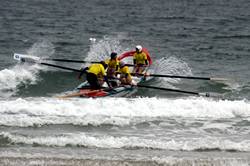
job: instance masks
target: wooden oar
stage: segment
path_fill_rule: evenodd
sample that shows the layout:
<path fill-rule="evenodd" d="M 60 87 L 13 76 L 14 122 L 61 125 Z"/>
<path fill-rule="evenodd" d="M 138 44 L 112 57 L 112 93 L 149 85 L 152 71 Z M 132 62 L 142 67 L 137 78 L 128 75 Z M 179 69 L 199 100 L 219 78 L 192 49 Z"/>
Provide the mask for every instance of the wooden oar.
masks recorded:
<path fill-rule="evenodd" d="M 200 93 L 191 91 L 187 91 L 183 90 L 173 89 L 158 87 L 152 86 L 142 85 L 138 84 L 137 87 L 139 87 L 153 89 L 168 91 L 182 93 L 190 94 L 195 95 L 201 96 L 210 97 L 210 94 L 208 93 Z"/>
<path fill-rule="evenodd" d="M 169 75 L 153 74 L 143 74 L 131 73 L 131 75 L 135 75 L 144 76 L 148 77 L 146 76 L 159 77 L 173 78 L 177 78 L 190 79 L 194 79 L 205 80 L 220 81 L 224 81 L 228 80 L 224 78 L 210 77 L 203 77 L 187 76 L 183 76 L 173 75 Z"/>

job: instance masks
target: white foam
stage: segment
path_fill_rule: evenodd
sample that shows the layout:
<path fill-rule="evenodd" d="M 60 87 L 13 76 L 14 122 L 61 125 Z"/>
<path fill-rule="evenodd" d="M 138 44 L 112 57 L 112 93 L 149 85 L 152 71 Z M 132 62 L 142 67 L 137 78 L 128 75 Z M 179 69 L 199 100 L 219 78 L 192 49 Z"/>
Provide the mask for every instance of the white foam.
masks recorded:
<path fill-rule="evenodd" d="M 8 97 L 15 93 L 17 90 L 18 85 L 23 84 L 33 84 L 38 80 L 37 77 L 37 72 L 42 69 L 41 67 L 36 64 L 32 65 L 28 65 L 22 64 L 24 65 L 17 65 L 12 68 L 8 69 L 1 70 L 0 73 L 0 96 L 3 97 Z"/>
<path fill-rule="evenodd" d="M 6 138 L 10 139 L 10 141 L 17 144 L 19 143 L 26 144 L 30 145 L 37 144 L 44 146 L 61 146 L 63 147 L 68 145 L 75 146 L 82 146 L 104 148 L 142 148 L 170 150 L 181 150 L 188 151 L 212 149 L 231 150 L 233 149 L 239 151 L 250 151 L 250 140 L 244 140 L 239 142 L 226 138 L 212 137 L 206 136 L 195 138 L 169 138 L 157 137 L 145 138 L 134 136 L 121 136 L 99 135 L 93 135 L 81 132 L 75 133 L 66 133 L 57 135 L 41 136 L 26 136 L 23 134 L 13 134 L 6 132 L 1 132 L 0 135 Z"/>
<path fill-rule="evenodd" d="M 23 98 L 6 101 L 7 100 L 0 100 L 1 109 L 0 110 L 1 115 L 0 120 L 0 125 L 15 126 L 26 126 L 50 124 L 68 124 L 85 125 L 89 124 L 96 125 L 104 124 L 123 125 L 127 125 L 151 118 L 170 118 L 178 117 L 187 118 L 216 119 L 220 119 L 240 117 L 245 118 L 250 117 L 250 103 L 246 101 L 226 101 L 220 100 L 216 101 L 203 98 L 170 99 L 146 98 L 132 98 L 134 99 L 118 98 L 84 99 L 77 99 L 61 100 L 53 98 Z"/>

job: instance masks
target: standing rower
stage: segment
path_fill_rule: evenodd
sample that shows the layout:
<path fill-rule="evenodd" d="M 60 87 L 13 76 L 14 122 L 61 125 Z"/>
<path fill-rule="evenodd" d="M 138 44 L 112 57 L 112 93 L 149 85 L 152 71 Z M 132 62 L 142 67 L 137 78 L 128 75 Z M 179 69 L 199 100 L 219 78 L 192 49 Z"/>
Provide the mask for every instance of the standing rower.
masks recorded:
<path fill-rule="evenodd" d="M 152 64 L 152 60 L 148 51 L 148 50 L 140 45 L 137 45 L 135 49 L 136 50 L 129 51 L 122 54 L 118 57 L 118 60 L 121 60 L 127 57 L 132 56 L 133 56 L 134 68 L 133 72 L 139 73 L 143 73 L 143 72 L 147 66 L 153 65 Z"/>
<path fill-rule="evenodd" d="M 142 46 L 141 45 L 137 45 L 135 49 L 136 49 L 136 51 L 133 55 L 133 61 L 135 66 L 133 72 L 133 73 L 137 73 L 141 74 L 145 69 L 148 65 L 149 64 L 146 53 L 145 54 L 142 50 Z"/>

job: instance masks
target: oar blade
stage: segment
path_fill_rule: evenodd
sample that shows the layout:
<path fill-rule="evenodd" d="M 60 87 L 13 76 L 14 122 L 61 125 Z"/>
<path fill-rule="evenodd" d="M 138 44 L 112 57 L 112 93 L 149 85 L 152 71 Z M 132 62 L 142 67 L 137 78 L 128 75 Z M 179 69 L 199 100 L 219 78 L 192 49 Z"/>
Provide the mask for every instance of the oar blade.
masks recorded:
<path fill-rule="evenodd" d="M 211 97 L 211 94 L 207 92 L 202 93 L 204 92 L 200 93 L 197 94 L 200 96 L 207 97 Z"/>
<path fill-rule="evenodd" d="M 227 81 L 229 80 L 225 78 L 211 77 L 210 80 L 213 81 Z"/>
<path fill-rule="evenodd" d="M 13 59 L 14 58 L 16 60 L 17 60 L 21 62 L 30 62 L 35 63 L 40 61 L 40 57 L 34 56 L 23 54 L 14 53 Z"/>

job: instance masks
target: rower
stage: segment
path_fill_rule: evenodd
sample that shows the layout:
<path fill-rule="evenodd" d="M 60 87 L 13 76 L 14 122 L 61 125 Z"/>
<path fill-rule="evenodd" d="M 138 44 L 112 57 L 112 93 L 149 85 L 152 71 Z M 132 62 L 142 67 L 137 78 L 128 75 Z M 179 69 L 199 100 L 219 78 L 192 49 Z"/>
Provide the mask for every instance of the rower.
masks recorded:
<path fill-rule="evenodd" d="M 115 72 L 118 71 L 119 65 L 119 60 L 117 58 L 117 54 L 116 52 L 112 52 L 110 55 L 110 59 L 109 59 L 105 61 L 108 66 L 107 71 L 108 78 L 109 77 L 115 77 Z"/>
<path fill-rule="evenodd" d="M 107 78 L 106 72 L 105 69 L 106 69 L 108 65 L 103 61 L 102 61 L 99 63 L 93 64 L 88 67 L 87 67 L 83 69 L 82 70 L 78 77 L 80 79 L 84 72 L 85 74 L 86 72 L 86 78 L 89 84 L 91 89 L 101 89 L 104 82 L 104 79 L 110 88 L 111 87 Z"/>
<path fill-rule="evenodd" d="M 123 61 L 120 61 L 119 66 L 120 67 L 119 72 L 120 75 L 119 78 L 121 82 L 121 84 L 128 85 L 137 85 L 135 84 L 137 83 L 133 82 L 128 66 L 127 67 Z"/>
<path fill-rule="evenodd" d="M 149 64 L 147 56 L 145 52 L 144 53 L 141 45 L 137 45 L 135 49 L 136 49 L 136 51 L 133 55 L 133 61 L 135 66 L 133 72 L 133 73 L 137 73 L 139 74 L 143 73 L 143 72 Z"/>
<path fill-rule="evenodd" d="M 109 79 L 109 81 L 113 88 L 114 87 L 118 85 L 116 75 L 115 75 L 119 68 L 119 61 L 117 57 L 117 53 L 116 52 L 112 52 L 110 55 L 110 59 L 109 59 L 105 61 L 108 66 L 107 71 L 107 75 Z"/>

